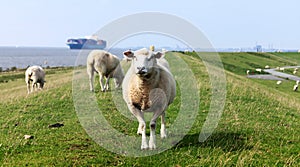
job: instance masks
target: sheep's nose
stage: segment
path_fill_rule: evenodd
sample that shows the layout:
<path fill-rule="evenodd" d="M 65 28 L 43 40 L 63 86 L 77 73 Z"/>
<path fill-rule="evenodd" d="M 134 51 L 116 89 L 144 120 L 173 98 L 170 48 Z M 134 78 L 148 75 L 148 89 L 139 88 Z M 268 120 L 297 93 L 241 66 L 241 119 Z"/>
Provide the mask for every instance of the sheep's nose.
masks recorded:
<path fill-rule="evenodd" d="M 145 67 L 137 67 L 137 71 L 138 69 L 137 74 L 143 74 L 147 73 L 147 71 Z"/>

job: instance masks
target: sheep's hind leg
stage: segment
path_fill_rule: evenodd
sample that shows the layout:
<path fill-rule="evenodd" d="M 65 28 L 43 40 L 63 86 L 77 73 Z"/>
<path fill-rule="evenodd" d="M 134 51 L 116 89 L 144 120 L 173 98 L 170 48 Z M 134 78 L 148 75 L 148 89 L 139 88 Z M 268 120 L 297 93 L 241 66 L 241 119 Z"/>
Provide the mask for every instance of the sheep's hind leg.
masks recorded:
<path fill-rule="evenodd" d="M 101 75 L 100 74 L 99 81 L 101 87 L 101 91 L 104 92 L 105 90 L 105 86 L 103 84 L 104 77 L 105 76 Z"/>
<path fill-rule="evenodd" d="M 33 81 L 32 86 L 31 92 L 35 91 L 36 87 L 36 83 L 34 82 Z"/>
<path fill-rule="evenodd" d="M 108 76 L 105 83 L 104 88 L 105 91 L 108 91 L 109 89 L 109 83 L 110 77 Z"/>
<path fill-rule="evenodd" d="M 27 82 L 27 90 L 28 94 L 31 93 L 30 87 L 31 87 L 29 82 L 28 84 Z"/>

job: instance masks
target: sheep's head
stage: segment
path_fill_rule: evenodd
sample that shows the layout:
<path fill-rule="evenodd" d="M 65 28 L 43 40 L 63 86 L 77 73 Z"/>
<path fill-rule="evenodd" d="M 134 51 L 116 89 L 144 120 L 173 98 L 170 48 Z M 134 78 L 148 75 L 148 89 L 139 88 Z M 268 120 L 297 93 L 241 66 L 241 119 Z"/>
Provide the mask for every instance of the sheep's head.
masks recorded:
<path fill-rule="evenodd" d="M 133 52 L 130 50 L 126 51 L 123 53 L 125 57 L 132 60 L 132 65 L 131 65 L 134 70 L 135 74 L 143 78 L 150 78 L 153 71 L 157 66 L 157 61 L 156 59 L 163 57 L 163 53 L 157 52 L 148 51 L 146 48 L 144 48 L 137 51 Z"/>
<path fill-rule="evenodd" d="M 42 90 L 46 81 L 44 80 L 39 80 L 38 82 L 40 90 L 41 88 Z"/>

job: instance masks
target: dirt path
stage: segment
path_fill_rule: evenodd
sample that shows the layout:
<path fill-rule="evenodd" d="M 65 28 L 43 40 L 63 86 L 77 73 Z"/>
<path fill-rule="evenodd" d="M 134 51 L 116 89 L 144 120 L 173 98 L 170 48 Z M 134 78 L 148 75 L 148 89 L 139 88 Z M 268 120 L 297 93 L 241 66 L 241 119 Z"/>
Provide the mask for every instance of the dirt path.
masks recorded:
<path fill-rule="evenodd" d="M 294 75 L 288 74 L 281 72 L 276 71 L 276 69 L 264 69 L 263 71 L 272 75 L 275 76 L 287 79 L 296 81 L 299 80 L 300 80 L 300 77 Z M 287 67 L 282 67 L 286 69 L 295 68 L 300 68 L 300 66 L 285 66 Z"/>

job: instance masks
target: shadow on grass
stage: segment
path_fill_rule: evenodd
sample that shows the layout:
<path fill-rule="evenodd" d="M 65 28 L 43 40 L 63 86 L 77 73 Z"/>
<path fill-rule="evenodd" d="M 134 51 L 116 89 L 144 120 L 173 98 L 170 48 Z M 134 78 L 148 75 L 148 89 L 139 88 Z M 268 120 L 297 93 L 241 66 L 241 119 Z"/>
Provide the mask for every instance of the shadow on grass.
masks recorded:
<path fill-rule="evenodd" d="M 235 133 L 230 133 L 221 132 L 219 133 L 213 133 L 207 140 L 203 142 L 199 142 L 199 134 L 187 135 L 178 143 L 176 147 L 179 148 L 194 146 L 205 148 L 219 148 L 226 152 L 242 150 L 249 150 L 253 148 L 253 145 L 247 143 L 248 138 L 245 134 Z"/>

